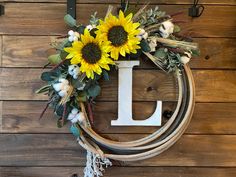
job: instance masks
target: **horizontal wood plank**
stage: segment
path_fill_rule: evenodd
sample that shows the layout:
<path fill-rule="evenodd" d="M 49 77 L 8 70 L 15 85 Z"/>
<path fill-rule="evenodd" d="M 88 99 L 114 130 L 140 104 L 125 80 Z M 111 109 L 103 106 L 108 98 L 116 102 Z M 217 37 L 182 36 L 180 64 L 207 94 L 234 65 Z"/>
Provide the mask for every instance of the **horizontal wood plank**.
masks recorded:
<path fill-rule="evenodd" d="M 47 56 L 53 53 L 54 51 L 49 44 L 55 37 L 45 36 L 3 36 L 3 40 L 2 65 L 4 67 L 41 67 L 47 63 Z M 236 69 L 236 61 L 235 63 L 236 49 L 235 51 L 236 46 L 235 39 L 217 38 L 196 38 L 195 41 L 199 43 L 201 54 L 200 58 L 193 58 L 190 64 L 191 68 L 215 68 L 219 69 L 224 68 Z M 141 67 L 146 68 L 152 68 L 156 66 L 153 63 L 145 59 L 141 60 Z"/>
<path fill-rule="evenodd" d="M 235 79 L 236 71 L 232 70 L 194 70 L 193 73 L 195 79 L 196 87 L 196 102 L 236 102 L 236 81 Z M 48 96 L 42 95 L 38 95 L 34 93 L 38 88 L 44 84 L 40 79 L 40 73 L 43 71 L 40 69 L 24 69 L 20 68 L 16 69 L 4 68 L 0 68 L 0 100 L 46 100 Z M 158 100 L 167 101 L 171 101 L 176 100 L 177 96 L 176 90 L 177 91 L 175 80 L 171 75 L 167 75 L 161 71 L 151 70 L 133 70 L 134 75 L 133 84 L 133 101 L 154 101 Z M 111 74 L 111 78 L 109 82 L 101 82 L 102 90 L 102 94 L 96 99 L 99 100 L 113 101 L 117 100 L 117 81 L 117 72 L 114 72 Z M 149 86 L 155 89 L 151 91 L 147 89 Z"/>
<path fill-rule="evenodd" d="M 53 134 L 23 134 L 19 135 L 9 134 L 0 134 L 0 166 L 83 166 L 85 163 L 85 151 L 77 144 L 73 135 Z M 236 167 L 236 135 L 184 135 L 178 142 L 167 151 L 158 156 L 144 161 L 136 162 L 124 162 L 123 165 L 134 166 L 189 166 L 222 167 L 226 166 L 229 167 Z M 118 141 L 126 141 L 137 137 L 137 135 L 120 134 L 118 135 L 114 135 Z"/>
<path fill-rule="evenodd" d="M 160 1 L 153 0 L 149 0 L 150 4 L 192 4 L 192 2 L 188 0 L 180 0 L 182 1 L 174 0 L 158 0 Z M 201 4 L 205 4 L 226 5 L 236 5 L 236 2 L 233 0 L 213 0 L 215 1 L 209 0 L 202 0 L 201 3 Z M 77 4 L 90 3 L 98 3 L 96 4 L 104 3 L 109 4 L 120 3 L 120 0 L 77 0 Z M 67 1 L 65 0 L 37 0 L 38 4 L 39 2 L 50 3 L 64 3 Z M 35 2 L 35 0 L 13 0 L 10 2 Z M 146 3 L 146 0 L 140 0 L 138 1 L 141 5 L 142 4 Z M 130 0 L 130 3 L 137 3 L 137 0 Z M 9 0 L 2 0 L 2 2 L 9 2 Z"/>
<path fill-rule="evenodd" d="M 2 65 L 2 57 L 3 53 L 2 48 L 3 48 L 2 43 L 2 38 L 3 38 L 0 34 L 0 68 Z"/>
<path fill-rule="evenodd" d="M 21 34 L 44 35 L 49 35 L 66 33 L 67 29 L 63 21 L 63 17 L 65 13 L 66 9 L 66 4 L 40 3 L 7 3 L 5 6 L 5 15 L 0 18 L 0 34 L 16 34 L 23 35 Z M 203 15 L 199 18 L 192 19 L 191 17 L 188 17 L 188 10 L 189 6 L 183 5 L 160 5 L 160 8 L 166 11 L 171 14 L 176 12 L 183 11 L 183 15 L 177 16 L 176 21 L 185 19 L 187 23 L 182 24 L 183 33 L 197 37 L 236 37 L 235 30 L 235 20 L 234 16 L 236 15 L 235 6 L 216 6 L 206 5 Z M 97 4 L 98 5 L 90 4 L 82 4 L 77 6 L 78 12 L 77 18 L 80 23 L 86 24 L 90 15 L 97 11 L 101 17 L 105 15 L 107 7 L 107 5 Z M 216 29 L 216 24 L 218 24 Z M 214 13 L 217 12 L 217 15 Z"/>
<path fill-rule="evenodd" d="M 188 177 L 213 177 L 211 176 L 218 177 L 236 177 L 236 168 L 211 168 L 203 167 L 205 168 L 197 167 L 112 167 L 105 170 L 104 177 L 145 177 L 158 176 L 171 177 L 175 176 Z M 0 173 L 1 177 L 39 177 L 70 177 L 74 174 L 78 175 L 78 177 L 83 176 L 83 167 L 0 167 Z"/>
<path fill-rule="evenodd" d="M 218 70 L 210 71 L 205 70 L 203 71 L 195 71 L 194 70 L 193 75 L 195 79 L 196 89 L 196 101 L 203 102 L 226 102 L 230 100 L 235 103 L 236 100 L 236 82 L 235 75 L 236 77 L 236 72 L 235 70 L 231 71 L 216 71 Z"/>
<path fill-rule="evenodd" d="M 188 130 L 187 128 L 186 133 L 190 133 L 199 134 L 203 133 L 208 134 L 235 134 L 236 125 L 233 123 L 234 125 L 231 124 L 236 120 L 236 103 L 197 103 L 195 106 L 194 113 L 190 124 L 189 125 Z"/>
<path fill-rule="evenodd" d="M 45 102 L 25 101 L 4 101 L 2 107 L 3 107 L 2 116 L 2 133 L 69 133 L 69 125 L 62 128 L 57 128 L 56 123 L 56 117 L 51 109 L 46 112 L 43 119 L 39 120 L 38 118 L 45 105 Z M 197 103 L 194 112 L 191 122 L 186 132 L 188 134 L 236 134 L 236 103 Z M 151 133 L 158 129 L 158 127 L 118 127 L 110 125 L 111 120 L 115 120 L 117 117 L 117 102 L 98 102 L 94 107 L 94 130 L 100 133 Z M 133 105 L 133 119 L 144 119 L 154 113 L 155 103 L 149 102 L 135 102 Z M 165 102 L 163 104 L 163 111 L 175 109 L 175 103 Z M 163 116 L 163 125 L 166 120 Z"/>
<path fill-rule="evenodd" d="M 40 95 L 34 94 L 36 90 L 44 84 L 40 80 L 40 73 L 43 71 L 40 69 L 17 69 L 1 68 L 0 80 L 1 86 L 0 95 L 0 99 L 5 100 L 44 100 L 48 97 L 44 95 Z M 133 90 L 133 94 L 134 100 L 141 100 L 141 101 L 158 99 L 163 100 L 177 100 L 176 91 L 175 80 L 173 75 L 168 75 L 159 70 L 159 71 L 148 70 L 142 71 L 136 70 L 138 71 L 134 71 L 134 78 L 133 85 L 136 90 Z M 117 84 L 118 84 L 117 77 L 117 72 L 114 71 L 111 75 L 110 81 L 101 81 L 102 90 L 99 100 L 117 100 L 118 89 Z M 155 88 L 155 90 L 149 91 L 147 88 L 150 87 Z"/>

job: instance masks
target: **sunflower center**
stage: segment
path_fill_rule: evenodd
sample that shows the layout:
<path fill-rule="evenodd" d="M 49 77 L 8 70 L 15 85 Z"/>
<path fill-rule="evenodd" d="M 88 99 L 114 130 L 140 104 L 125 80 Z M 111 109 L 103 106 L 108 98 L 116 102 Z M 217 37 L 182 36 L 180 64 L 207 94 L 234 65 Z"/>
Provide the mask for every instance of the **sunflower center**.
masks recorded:
<path fill-rule="evenodd" d="M 112 45 L 117 47 L 122 45 L 127 42 L 128 37 L 128 33 L 125 30 L 123 26 L 113 26 L 108 32 L 108 40 L 111 41 Z"/>
<path fill-rule="evenodd" d="M 82 49 L 82 56 L 86 61 L 87 62 L 91 64 L 94 64 L 98 62 L 101 58 L 101 51 L 100 47 L 97 44 L 93 43 L 89 43 L 85 45 Z"/>

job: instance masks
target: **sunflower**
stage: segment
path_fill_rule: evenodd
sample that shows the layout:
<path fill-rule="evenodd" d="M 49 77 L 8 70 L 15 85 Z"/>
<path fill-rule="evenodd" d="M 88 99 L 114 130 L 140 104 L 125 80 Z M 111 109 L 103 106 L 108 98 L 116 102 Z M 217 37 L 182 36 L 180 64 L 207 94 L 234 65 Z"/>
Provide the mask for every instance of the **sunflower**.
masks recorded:
<path fill-rule="evenodd" d="M 138 23 L 133 23 L 132 20 L 133 15 L 131 14 L 125 17 L 123 12 L 121 10 L 119 13 L 119 17 L 114 16 L 110 14 L 106 17 L 104 21 L 100 20 L 100 25 L 96 28 L 98 28 L 97 35 L 99 39 L 108 42 L 109 47 L 109 51 L 111 54 L 111 58 L 118 60 L 120 54 L 125 57 L 127 52 L 129 54 L 132 53 L 137 53 L 137 49 L 140 49 L 140 45 L 139 47 L 140 42 L 137 36 L 140 32 L 138 28 L 140 24 Z"/>
<path fill-rule="evenodd" d="M 109 64 L 114 64 L 114 60 L 113 62 L 110 58 L 109 59 L 108 48 L 105 42 L 103 42 L 96 37 L 96 38 L 90 35 L 89 30 L 85 29 L 84 33 L 81 37 L 80 41 L 75 41 L 72 43 L 72 47 L 68 47 L 63 49 L 68 53 L 66 59 L 71 59 L 71 64 L 80 64 L 80 71 L 85 73 L 88 78 L 94 79 L 94 72 L 100 75 L 102 72 L 102 68 L 110 71 Z"/>

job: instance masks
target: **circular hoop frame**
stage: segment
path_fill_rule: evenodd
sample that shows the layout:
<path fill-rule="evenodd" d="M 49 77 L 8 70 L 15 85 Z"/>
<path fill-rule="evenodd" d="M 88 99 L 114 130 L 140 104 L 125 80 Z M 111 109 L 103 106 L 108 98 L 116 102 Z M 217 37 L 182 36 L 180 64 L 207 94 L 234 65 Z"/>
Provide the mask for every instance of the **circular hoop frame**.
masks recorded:
<path fill-rule="evenodd" d="M 186 129 L 191 119 L 193 112 L 194 108 L 195 94 L 195 87 L 193 78 L 192 73 L 189 66 L 185 65 L 183 70 L 180 75 L 177 71 L 176 74 L 179 89 L 178 90 L 179 93 L 177 105 L 175 110 L 173 114 L 166 124 L 162 127 L 150 135 L 146 137 L 137 140 L 126 142 L 119 142 L 106 139 L 97 134 L 90 126 L 84 105 L 81 102 L 81 107 L 86 116 L 86 121 L 82 124 L 80 126 L 84 133 L 78 139 L 79 144 L 85 149 L 94 153 L 98 155 L 103 158 L 104 157 L 115 160 L 124 161 L 134 161 L 146 159 L 158 155 L 170 147 L 179 139 Z"/>

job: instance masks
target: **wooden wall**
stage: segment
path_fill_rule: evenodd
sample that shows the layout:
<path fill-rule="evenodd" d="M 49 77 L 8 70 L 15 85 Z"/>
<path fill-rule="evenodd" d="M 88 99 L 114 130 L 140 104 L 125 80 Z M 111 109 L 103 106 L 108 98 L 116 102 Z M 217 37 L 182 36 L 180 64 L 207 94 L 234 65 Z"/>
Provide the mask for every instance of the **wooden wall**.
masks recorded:
<path fill-rule="evenodd" d="M 62 34 L 68 30 L 62 21 L 66 10 L 66 0 L 0 0 L 5 7 L 5 15 L 0 17 L 0 177 L 68 177 L 75 173 L 82 177 L 82 171 L 85 164 L 85 152 L 76 143 L 74 138 L 69 132 L 67 127 L 60 129 L 56 128 L 56 122 L 51 111 L 46 112 L 46 118 L 39 121 L 38 117 L 47 98 L 41 95 L 35 95 L 35 91 L 42 83 L 38 77 L 42 71 L 41 66 L 45 64 L 47 55 L 50 51 L 50 37 Z M 175 145 L 159 156 L 148 160 L 134 163 L 117 163 L 106 171 L 105 177 L 214 177 L 236 177 L 236 171 L 236 41 L 236 0 L 204 0 L 200 1 L 205 5 L 205 11 L 201 17 L 194 19 L 187 17 L 187 12 L 192 0 L 150 0 L 151 4 L 158 4 L 160 8 L 170 13 L 183 11 L 184 15 L 176 18 L 188 22 L 181 24 L 184 34 L 193 36 L 200 45 L 201 49 L 201 57 L 192 60 L 191 65 L 196 83 L 196 106 L 193 118 L 187 131 Z M 151 113 L 155 107 L 153 101 L 157 98 L 163 100 L 165 109 L 173 107 L 176 92 L 172 84 L 173 79 L 153 70 L 153 65 L 149 64 L 140 66 L 145 67 L 145 72 L 141 69 L 134 71 L 134 114 L 144 116 Z M 137 137 L 152 132 L 154 128 L 147 129 L 143 128 L 115 128 L 109 126 L 110 120 L 115 118 L 117 111 L 117 79 L 114 74 L 111 83 L 103 83 L 103 92 L 95 109 L 96 121 L 96 131 L 120 140 Z M 118 0 L 77 0 L 77 19 L 83 23 L 87 22 L 87 17 L 96 10 L 103 16 L 108 3 L 118 3 Z M 148 92 L 147 88 L 154 77 L 158 81 L 153 84 L 158 86 L 159 82 L 163 82 L 157 92 Z M 146 0 L 140 0 L 143 4 Z M 142 76 L 148 79 L 142 80 Z"/>

